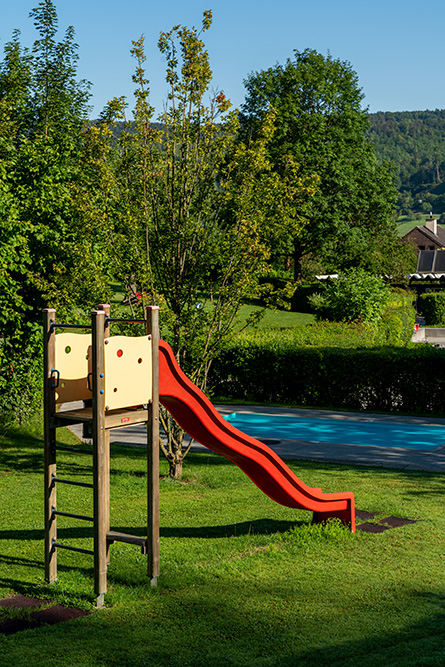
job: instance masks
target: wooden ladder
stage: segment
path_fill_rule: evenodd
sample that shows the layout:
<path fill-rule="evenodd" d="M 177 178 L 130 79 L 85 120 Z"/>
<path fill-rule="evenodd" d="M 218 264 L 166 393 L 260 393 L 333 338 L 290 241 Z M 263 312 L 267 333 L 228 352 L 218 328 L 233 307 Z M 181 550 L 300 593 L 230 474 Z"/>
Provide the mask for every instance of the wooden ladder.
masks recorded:
<path fill-rule="evenodd" d="M 147 307 L 145 320 L 123 320 L 145 323 L 145 332 L 152 340 L 152 395 L 147 404 L 123 409 L 107 410 L 105 404 L 104 378 L 106 373 L 104 347 L 109 334 L 110 323 L 118 320 L 109 319 L 110 310 L 108 305 L 102 305 L 91 313 L 91 326 L 55 324 L 55 309 L 45 309 L 43 313 L 44 335 L 44 438 L 45 502 L 45 580 L 50 583 L 57 579 L 57 551 L 61 548 L 94 556 L 94 588 L 98 606 L 102 606 L 107 588 L 107 567 L 110 557 L 110 545 L 118 541 L 138 545 L 148 557 L 148 574 L 152 586 L 156 586 L 159 569 L 159 383 L 158 348 L 159 342 L 158 307 Z M 139 423 L 147 423 L 147 537 L 140 537 L 110 530 L 110 429 Z M 56 411 L 56 391 L 59 381 L 58 372 L 55 366 L 55 331 L 59 327 L 65 329 L 86 329 L 91 331 L 92 353 L 92 380 L 91 384 L 92 406 L 66 411 Z M 57 477 L 56 456 L 58 451 L 92 454 L 93 483 L 89 484 Z M 86 516 L 57 510 L 57 484 L 64 484 L 93 489 L 93 516 Z M 59 542 L 57 538 L 57 516 L 93 522 L 93 550 L 84 549 Z M 92 449 L 58 445 L 56 437 L 57 428 L 75 424 L 89 424 L 91 429 L 93 445 Z"/>

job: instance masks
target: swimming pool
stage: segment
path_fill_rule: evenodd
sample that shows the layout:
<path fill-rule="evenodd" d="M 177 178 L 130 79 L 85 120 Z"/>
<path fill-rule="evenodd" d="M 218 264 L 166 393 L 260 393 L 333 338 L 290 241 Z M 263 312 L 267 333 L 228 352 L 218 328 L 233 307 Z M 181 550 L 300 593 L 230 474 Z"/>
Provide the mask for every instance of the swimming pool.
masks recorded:
<path fill-rule="evenodd" d="M 399 447 L 432 451 L 438 447 L 445 445 L 445 427 L 429 424 L 416 424 L 371 420 L 367 421 L 365 416 L 362 420 L 335 419 L 318 417 L 310 418 L 291 415 L 285 416 L 260 413 L 232 413 L 224 416 L 226 420 L 236 428 L 257 439 L 285 439 L 317 442 L 350 444 L 383 447 Z"/>

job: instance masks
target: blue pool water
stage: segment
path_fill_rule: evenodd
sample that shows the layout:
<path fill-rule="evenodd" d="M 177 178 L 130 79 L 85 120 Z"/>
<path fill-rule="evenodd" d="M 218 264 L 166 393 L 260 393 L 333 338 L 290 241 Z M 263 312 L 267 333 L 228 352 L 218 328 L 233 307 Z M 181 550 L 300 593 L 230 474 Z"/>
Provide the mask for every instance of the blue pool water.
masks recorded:
<path fill-rule="evenodd" d="M 436 448 L 445 444 L 445 427 L 426 424 L 407 424 L 383 421 L 362 421 L 326 418 L 311 418 L 295 416 L 286 416 L 251 413 L 231 413 L 224 418 L 238 429 L 257 439 L 286 439 L 361 445 L 368 445 L 383 447 L 399 447 L 432 451 Z"/>

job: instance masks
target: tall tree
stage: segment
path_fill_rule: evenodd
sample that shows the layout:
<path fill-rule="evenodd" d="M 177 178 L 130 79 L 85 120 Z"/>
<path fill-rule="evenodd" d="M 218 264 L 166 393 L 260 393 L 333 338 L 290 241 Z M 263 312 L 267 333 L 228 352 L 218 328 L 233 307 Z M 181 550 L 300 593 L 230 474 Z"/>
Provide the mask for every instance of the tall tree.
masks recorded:
<path fill-rule="evenodd" d="M 309 223 L 294 240 L 293 253 L 296 279 L 301 278 L 301 261 L 308 256 L 323 257 L 326 267 L 332 270 L 358 265 L 373 271 L 392 272 L 399 266 L 392 259 L 405 251 L 399 248 L 393 214 L 396 195 L 390 168 L 386 164 L 378 165 L 372 144 L 367 136 L 369 125 L 367 112 L 361 108 L 363 97 L 356 74 L 348 63 L 306 48 L 303 52 L 294 51 L 294 58 L 266 70 L 249 75 L 245 83 L 247 94 L 242 110 L 242 124 L 244 136 L 255 136 L 262 120 L 272 107 L 276 114 L 276 131 L 268 145 L 270 157 L 277 172 L 281 170 L 280 160 L 284 154 L 291 154 L 299 165 L 301 175 L 317 175 L 318 189 L 309 206 Z"/>
<path fill-rule="evenodd" d="M 96 261 L 87 230 L 83 229 L 83 221 L 78 204 L 78 194 L 92 185 L 86 181 L 83 167 L 88 116 L 89 86 L 87 82 L 77 80 L 78 47 L 74 39 L 74 28 L 68 27 L 62 40 L 57 41 L 58 21 L 55 5 L 51 0 L 43 0 L 30 13 L 38 34 L 31 51 L 21 47 L 17 31 L 5 48 L 5 56 L 0 68 L 0 109 L 4 109 L 0 132 L 4 148 L 13 167 L 5 175 L 9 191 L 13 192 L 15 208 L 19 219 L 26 223 L 26 237 L 30 258 L 30 268 L 22 278 L 21 293 L 37 317 L 40 309 L 49 300 L 62 307 L 79 302 L 90 292 L 96 271 Z M 88 260 L 92 265 L 88 270 Z"/>
<path fill-rule="evenodd" d="M 299 202 L 308 195 L 308 189 L 297 176 L 291 159 L 281 177 L 271 171 L 265 148 L 274 131 L 272 114 L 266 117 L 256 138 L 249 147 L 237 141 L 238 117 L 223 92 L 214 93 L 206 104 L 212 75 L 207 52 L 198 29 L 176 26 L 170 32 L 161 33 L 158 46 L 166 61 L 166 80 L 170 89 L 164 110 L 159 117 L 162 129 L 154 130 L 150 124 L 154 111 L 148 101 L 149 89 L 145 76 L 143 38 L 134 42 L 132 52 L 138 63 L 134 79 L 136 86 L 135 133 L 123 132 L 117 153 L 109 155 L 114 161 L 114 179 L 105 191 L 104 201 L 114 198 L 104 218 L 112 252 L 116 260 L 115 273 L 128 284 L 135 283 L 144 303 L 160 303 L 164 337 L 168 339 L 179 362 L 201 387 L 205 387 L 208 370 L 224 339 L 232 333 L 237 312 L 243 299 L 250 293 L 269 256 L 270 239 L 282 230 L 283 219 L 297 232 L 305 222 L 297 212 Z M 168 438 L 162 449 L 170 463 L 170 476 L 179 476 L 187 449 L 183 443 L 183 433 L 164 412 L 162 421 Z M 122 113 L 125 102 L 117 98 L 105 111 L 101 120 L 106 122 Z M 202 33 L 211 26 L 211 11 L 206 11 L 203 18 Z"/>
<path fill-rule="evenodd" d="M 40 321 L 40 309 L 49 302 L 65 311 L 86 299 L 100 299 L 95 271 L 93 246 L 84 227 L 77 201 L 81 192 L 90 187 L 84 176 L 85 131 L 89 96 L 87 84 L 76 79 L 77 53 L 73 28 L 68 28 L 62 41 L 56 39 L 58 26 L 56 10 L 52 0 L 43 0 L 31 13 L 38 35 L 31 51 L 22 47 L 18 30 L 4 49 L 4 58 L 0 66 L 0 284 L 8 286 L 0 297 L 0 306 L 6 299 L 7 318 L 0 317 L 0 365 L 3 384 L 19 395 L 17 372 L 25 364 L 22 354 L 28 348 L 30 358 L 38 359 L 34 324 Z M 5 404 L 3 393 L 0 410 L 7 409 L 13 402 Z M 31 386 L 41 383 L 36 378 Z M 11 334 L 11 322 L 16 324 Z"/>

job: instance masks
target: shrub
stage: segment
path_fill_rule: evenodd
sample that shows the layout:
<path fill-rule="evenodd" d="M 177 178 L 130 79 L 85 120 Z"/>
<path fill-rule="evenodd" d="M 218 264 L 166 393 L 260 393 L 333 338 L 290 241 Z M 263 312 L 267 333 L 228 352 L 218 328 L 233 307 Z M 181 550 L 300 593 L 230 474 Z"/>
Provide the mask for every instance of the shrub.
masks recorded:
<path fill-rule="evenodd" d="M 390 298 L 388 286 L 378 277 L 370 274 L 360 268 L 356 268 L 342 274 L 336 279 L 331 281 L 325 286 L 323 291 L 310 296 L 308 300 L 318 314 L 319 318 L 335 321 L 358 322 L 378 322 Z"/>
<path fill-rule="evenodd" d="M 445 292 L 434 292 L 420 295 L 420 309 L 425 318 L 425 323 L 428 325 L 440 325 L 445 326 Z"/>
<path fill-rule="evenodd" d="M 445 351 L 427 345 L 393 346 L 376 344 L 376 338 L 383 337 L 382 330 L 370 325 L 322 322 L 296 329 L 246 332 L 233 340 L 212 367 L 209 380 L 214 394 L 232 400 L 245 400 L 257 402 L 352 410 L 396 411 L 428 414 L 444 412 L 445 406 Z M 395 318 L 405 319 L 406 313 L 395 308 L 389 317 L 389 323 Z M 405 327 L 410 330 L 411 318 Z"/>
<path fill-rule="evenodd" d="M 375 343 L 379 345 L 406 345 L 411 341 L 416 318 L 416 311 L 414 307 L 414 297 L 412 292 L 404 290 L 395 290 L 391 292 L 390 302 L 378 322 L 375 339 Z"/>
<path fill-rule="evenodd" d="M 30 325 L 26 336 L 22 337 L 20 346 L 16 340 L 14 346 L 10 345 L 8 339 L 0 339 L 0 419 L 3 424 L 14 423 L 24 423 L 37 411 L 42 404 L 43 396 L 43 357 L 41 328 L 36 325 Z"/>
<path fill-rule="evenodd" d="M 294 312 L 311 313 L 311 314 L 315 312 L 313 305 L 310 302 L 309 298 L 317 292 L 320 288 L 320 283 L 312 284 L 299 285 L 295 290 L 291 299 L 291 310 Z"/>

